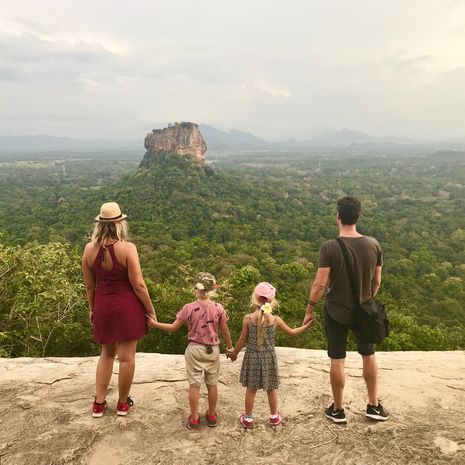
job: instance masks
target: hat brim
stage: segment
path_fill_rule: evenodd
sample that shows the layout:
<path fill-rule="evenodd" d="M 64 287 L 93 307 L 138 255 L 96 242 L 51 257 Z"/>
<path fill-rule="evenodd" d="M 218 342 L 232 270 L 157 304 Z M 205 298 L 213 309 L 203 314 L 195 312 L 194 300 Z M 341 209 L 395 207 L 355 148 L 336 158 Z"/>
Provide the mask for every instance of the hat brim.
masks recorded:
<path fill-rule="evenodd" d="M 127 215 L 125 214 L 120 214 L 122 215 L 116 218 L 112 218 L 108 219 L 102 218 L 98 215 L 95 217 L 95 221 L 99 222 L 104 223 L 118 222 L 123 220 L 127 218 Z"/>

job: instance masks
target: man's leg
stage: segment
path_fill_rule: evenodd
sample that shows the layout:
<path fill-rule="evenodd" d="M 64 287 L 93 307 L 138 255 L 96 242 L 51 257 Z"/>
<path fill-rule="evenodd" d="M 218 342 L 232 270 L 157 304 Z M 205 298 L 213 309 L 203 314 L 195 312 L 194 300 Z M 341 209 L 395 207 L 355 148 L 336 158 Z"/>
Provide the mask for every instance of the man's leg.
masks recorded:
<path fill-rule="evenodd" d="M 331 359 L 330 372 L 330 380 L 333 397 L 334 407 L 333 406 L 334 411 L 338 410 L 343 408 L 343 395 L 345 384 L 345 358 L 341 358 L 339 359 Z"/>
<path fill-rule="evenodd" d="M 346 350 L 348 331 L 348 326 L 338 323 L 329 316 L 326 307 L 325 309 L 324 317 L 325 323 L 325 330 L 327 338 L 328 348 L 327 352 L 330 359 L 331 359 L 330 368 L 330 382 L 333 396 L 334 410 L 338 410 L 343 408 L 343 393 L 345 385 L 345 368 Z"/>
<path fill-rule="evenodd" d="M 363 376 L 367 387 L 368 395 L 368 403 L 371 405 L 378 406 L 377 389 L 377 371 L 378 371 L 376 358 L 375 353 L 371 355 L 362 355 L 363 363 Z"/>

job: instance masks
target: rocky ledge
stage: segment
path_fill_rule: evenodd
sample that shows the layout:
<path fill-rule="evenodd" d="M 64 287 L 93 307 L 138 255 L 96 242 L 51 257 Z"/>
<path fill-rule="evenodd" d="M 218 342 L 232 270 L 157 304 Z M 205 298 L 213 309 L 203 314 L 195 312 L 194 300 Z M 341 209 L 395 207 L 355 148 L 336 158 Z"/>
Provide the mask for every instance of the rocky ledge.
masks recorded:
<path fill-rule="evenodd" d="M 322 415 L 330 400 L 328 361 L 325 351 L 277 348 L 281 380 L 279 409 L 284 419 L 283 424 L 275 428 L 268 426 L 268 411 L 265 392 L 257 392 L 253 430 L 244 430 L 237 420 L 243 410 L 244 392 L 238 381 L 242 354 L 234 364 L 222 357 L 219 389 L 218 428 L 208 428 L 203 417 L 198 431 L 188 431 L 184 424 L 188 414 L 187 386 L 183 355 L 137 354 L 136 372 L 132 392 L 136 407 L 125 417 L 117 417 L 115 410 L 117 395 L 117 376 L 113 377 L 107 400 L 108 407 L 103 418 L 93 419 L 91 414 L 97 358 L 0 359 L 0 386 L 3 404 L 0 419 L 0 464 L 5 465 L 45 465 L 216 464 L 328 464 L 343 463 L 349 465 L 463 465 L 465 461 L 465 418 L 461 410 L 465 389 L 465 352 L 395 352 L 378 354 L 380 398 L 391 413 L 391 418 L 385 423 L 372 423 L 363 416 L 366 403 L 360 356 L 349 352 L 346 363 L 347 373 L 345 406 L 348 420 L 347 426 L 333 425 Z M 206 388 L 201 386 L 201 413 L 206 411 Z"/>

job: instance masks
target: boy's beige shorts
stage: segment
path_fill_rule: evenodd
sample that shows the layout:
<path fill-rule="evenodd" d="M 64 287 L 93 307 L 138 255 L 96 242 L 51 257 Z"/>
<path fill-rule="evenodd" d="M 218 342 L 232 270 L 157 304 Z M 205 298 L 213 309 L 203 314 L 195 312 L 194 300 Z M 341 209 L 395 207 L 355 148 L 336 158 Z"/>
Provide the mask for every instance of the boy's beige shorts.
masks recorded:
<path fill-rule="evenodd" d="M 203 345 L 188 345 L 185 351 L 185 360 L 187 373 L 187 377 L 189 384 L 201 385 L 202 381 L 202 372 L 204 375 L 205 383 L 208 385 L 216 385 L 218 381 L 219 367 L 220 367 L 219 358 L 220 353 L 219 346 L 212 346 L 213 350 L 211 354 L 207 354 L 207 348 Z"/>

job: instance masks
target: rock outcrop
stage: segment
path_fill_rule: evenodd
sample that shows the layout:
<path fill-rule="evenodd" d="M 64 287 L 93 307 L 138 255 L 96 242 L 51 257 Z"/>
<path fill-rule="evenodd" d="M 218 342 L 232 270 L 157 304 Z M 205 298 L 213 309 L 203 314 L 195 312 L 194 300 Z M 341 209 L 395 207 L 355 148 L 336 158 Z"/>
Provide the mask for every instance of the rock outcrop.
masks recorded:
<path fill-rule="evenodd" d="M 194 464 L 306 464 L 332 465 L 339 462 L 348 465 L 463 465 L 465 458 L 465 423 L 460 411 L 465 389 L 465 352 L 402 352 L 378 353 L 381 402 L 390 410 L 391 416 L 386 423 L 374 423 L 365 418 L 366 394 L 361 357 L 352 351 L 347 353 L 345 403 L 348 425 L 344 427 L 328 422 L 322 411 L 330 404 L 329 361 L 325 351 L 277 347 L 277 352 L 281 381 L 279 393 L 283 424 L 275 429 L 269 426 L 267 396 L 262 390 L 257 393 L 254 412 L 254 429 L 245 431 L 237 420 L 243 409 L 245 390 L 238 381 L 243 353 L 233 364 L 222 355 L 219 386 L 218 428 L 210 428 L 204 423 L 207 404 L 205 384 L 201 388 L 201 427 L 190 432 L 185 425 L 189 410 L 184 356 L 137 353 L 135 379 L 131 391 L 136 404 L 127 417 L 117 417 L 115 409 L 118 396 L 117 375 L 113 375 L 107 399 L 107 408 L 102 418 L 91 418 L 91 408 L 95 387 L 96 357 L 90 358 L 0 359 L 0 390 L 3 402 L 0 420 L 0 464 L 5 465 L 109 465 L 154 464 L 175 465 Z M 115 363 L 115 373 L 120 367 Z"/>
<path fill-rule="evenodd" d="M 145 139 L 145 144 L 146 152 L 142 161 L 139 167 L 149 167 L 154 161 L 163 156 L 175 155 L 179 156 L 192 158 L 202 165 L 205 163 L 205 155 L 207 147 L 198 125 L 194 123 L 186 122 L 170 124 L 167 128 L 159 129 L 153 129 L 151 134 L 148 134 Z"/>

